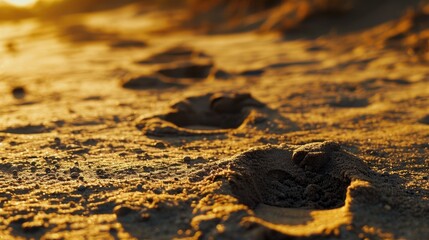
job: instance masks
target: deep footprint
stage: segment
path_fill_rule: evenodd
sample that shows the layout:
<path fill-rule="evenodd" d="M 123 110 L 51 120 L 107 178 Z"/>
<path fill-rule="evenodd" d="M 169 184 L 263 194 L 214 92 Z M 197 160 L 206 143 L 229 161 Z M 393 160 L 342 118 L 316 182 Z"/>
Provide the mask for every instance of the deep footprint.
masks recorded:
<path fill-rule="evenodd" d="M 174 134 L 205 134 L 218 133 L 218 130 L 225 130 L 238 128 L 247 120 L 253 108 L 261 108 L 266 105 L 256 100 L 249 93 L 221 93 L 219 94 L 207 94 L 202 96 L 190 97 L 171 106 L 171 108 L 167 113 L 147 119 L 138 120 L 137 127 L 140 129 L 146 129 L 146 133 L 150 135 L 165 135 L 169 133 Z"/>
<path fill-rule="evenodd" d="M 249 151 L 236 157 L 230 167 L 233 173 L 230 179 L 233 194 L 243 203 L 253 209 L 260 203 L 273 206 L 291 208 L 320 209 L 331 209 L 344 206 L 347 189 L 353 179 L 364 179 L 369 170 L 365 164 L 357 158 L 343 151 L 337 143 L 331 142 L 306 144 L 298 148 L 284 147 L 275 148 L 269 147 Z"/>

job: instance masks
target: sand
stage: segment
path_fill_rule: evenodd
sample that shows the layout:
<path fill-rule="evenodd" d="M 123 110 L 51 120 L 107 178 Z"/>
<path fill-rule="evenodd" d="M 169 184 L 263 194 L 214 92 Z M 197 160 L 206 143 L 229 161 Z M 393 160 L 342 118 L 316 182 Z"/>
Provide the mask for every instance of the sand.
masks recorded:
<path fill-rule="evenodd" d="M 129 6 L 110 11 L 68 16 L 54 22 L 30 20 L 1 24 L 0 71 L 0 239 L 408 239 L 425 239 L 429 234 L 429 186 L 428 182 L 429 126 L 429 72 L 424 45 L 428 15 L 409 15 L 340 34 L 328 34 L 319 38 L 303 37 L 303 32 L 287 34 L 247 32 L 215 35 L 197 34 L 189 30 L 163 31 L 172 13 L 136 14 L 142 10 Z"/>

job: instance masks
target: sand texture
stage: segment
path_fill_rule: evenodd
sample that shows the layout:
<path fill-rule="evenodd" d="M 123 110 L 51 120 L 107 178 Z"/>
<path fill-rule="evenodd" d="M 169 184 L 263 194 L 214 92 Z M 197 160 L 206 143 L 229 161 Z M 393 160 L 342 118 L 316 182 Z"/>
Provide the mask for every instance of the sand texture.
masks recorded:
<path fill-rule="evenodd" d="M 347 21 L 335 23 L 338 30 L 321 36 L 318 32 L 331 22 L 320 22 L 319 29 L 305 21 L 303 30 L 282 34 L 270 32 L 238 32 L 226 34 L 198 34 L 188 29 L 166 31 L 164 27 L 175 21 L 171 13 L 158 12 L 142 13 L 140 8 L 131 5 L 108 11 L 67 16 L 55 21 L 25 20 L 0 24 L 0 141 L 0 239 L 320 239 L 427 239 L 429 235 L 429 91 L 428 44 L 429 14 L 406 15 L 378 22 L 369 17 L 361 18 L 373 25 L 356 26 Z"/>

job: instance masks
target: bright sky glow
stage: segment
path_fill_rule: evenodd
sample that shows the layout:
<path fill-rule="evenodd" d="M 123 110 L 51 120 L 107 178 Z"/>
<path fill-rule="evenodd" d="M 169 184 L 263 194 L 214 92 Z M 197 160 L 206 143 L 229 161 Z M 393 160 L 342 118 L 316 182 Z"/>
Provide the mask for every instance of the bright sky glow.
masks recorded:
<path fill-rule="evenodd" d="M 3 0 L 5 3 L 19 7 L 29 7 L 35 4 L 38 0 Z"/>

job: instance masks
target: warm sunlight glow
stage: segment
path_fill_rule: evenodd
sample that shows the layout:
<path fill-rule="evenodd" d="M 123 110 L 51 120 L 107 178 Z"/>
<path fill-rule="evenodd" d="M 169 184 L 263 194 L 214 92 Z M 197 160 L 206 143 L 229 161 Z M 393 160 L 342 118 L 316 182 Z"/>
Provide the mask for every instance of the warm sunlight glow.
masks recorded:
<path fill-rule="evenodd" d="M 38 0 L 2 0 L 5 2 L 12 5 L 20 7 L 26 7 L 34 5 L 37 1 Z"/>

